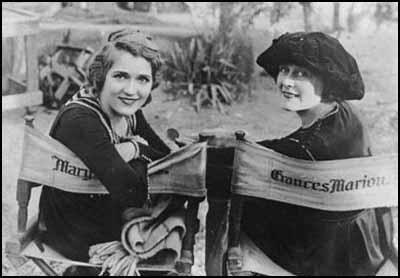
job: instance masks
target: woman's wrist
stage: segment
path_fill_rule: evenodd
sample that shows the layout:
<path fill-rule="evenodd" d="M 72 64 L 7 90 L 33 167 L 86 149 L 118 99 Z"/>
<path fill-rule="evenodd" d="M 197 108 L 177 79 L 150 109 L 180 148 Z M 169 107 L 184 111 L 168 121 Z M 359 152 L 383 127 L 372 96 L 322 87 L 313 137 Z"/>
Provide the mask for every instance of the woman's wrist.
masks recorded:
<path fill-rule="evenodd" d="M 133 154 L 131 158 L 130 156 L 129 162 L 132 159 L 142 159 L 148 163 L 158 159 L 166 155 L 166 154 L 163 153 L 149 146 L 148 145 L 147 141 L 146 141 L 140 137 L 132 137 L 130 138 L 124 138 L 122 143 L 131 143 L 128 145 L 131 145 L 130 150 L 134 149 L 133 150 Z M 141 141 L 143 140 L 144 142 Z"/>
<path fill-rule="evenodd" d="M 134 149 L 134 152 L 133 159 L 136 159 L 140 157 L 140 149 L 138 143 L 133 139 L 131 139 L 127 142 L 130 142 L 132 145 Z"/>

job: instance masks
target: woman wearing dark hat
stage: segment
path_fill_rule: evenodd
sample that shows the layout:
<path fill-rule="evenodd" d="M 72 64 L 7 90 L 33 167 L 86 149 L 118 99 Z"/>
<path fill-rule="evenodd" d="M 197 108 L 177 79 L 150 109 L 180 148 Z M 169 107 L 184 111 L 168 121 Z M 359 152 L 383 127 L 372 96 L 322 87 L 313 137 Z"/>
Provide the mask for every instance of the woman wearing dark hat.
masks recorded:
<path fill-rule="evenodd" d="M 292 157 L 309 160 L 329 160 L 371 156 L 371 150 L 368 135 L 354 109 L 346 100 L 360 100 L 364 94 L 364 85 L 356 61 L 342 46 L 338 40 L 319 32 L 301 33 L 287 33 L 274 40 L 271 46 L 257 58 L 257 63 L 267 71 L 275 80 L 283 101 L 283 108 L 297 113 L 301 120 L 301 127 L 284 138 L 259 142 L 262 145 Z M 376 210 L 371 209 L 343 212 L 331 212 L 296 206 L 275 201 L 260 200 L 245 204 L 242 227 L 256 245 L 280 266 L 297 275 L 374 275 L 384 260 L 385 252 L 379 236 L 383 233 L 377 223 Z M 263 216 L 256 217 L 261 212 L 265 212 Z"/>
<path fill-rule="evenodd" d="M 156 134 L 145 119 L 141 108 L 151 101 L 151 92 L 157 85 L 156 74 L 161 65 L 160 52 L 151 37 L 138 31 L 124 29 L 110 34 L 108 40 L 94 56 L 88 70 L 88 84 L 72 97 L 59 112 L 51 128 L 50 136 L 61 142 L 77 155 L 108 190 L 110 194 L 95 195 L 71 193 L 44 186 L 40 200 L 40 223 L 42 240 L 70 259 L 82 261 L 88 261 L 88 250 L 91 245 L 120 239 L 122 224 L 121 214 L 125 208 L 141 208 L 147 198 L 147 163 L 168 154 L 170 150 L 167 146 Z"/>

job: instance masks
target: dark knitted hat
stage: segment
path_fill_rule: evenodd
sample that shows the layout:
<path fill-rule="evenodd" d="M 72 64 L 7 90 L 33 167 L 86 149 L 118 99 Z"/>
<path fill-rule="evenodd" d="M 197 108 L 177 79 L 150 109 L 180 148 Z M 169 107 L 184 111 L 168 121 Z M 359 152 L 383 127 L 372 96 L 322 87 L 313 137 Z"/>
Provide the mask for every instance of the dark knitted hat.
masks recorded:
<path fill-rule="evenodd" d="M 331 97 L 350 100 L 355 99 L 361 99 L 364 95 L 364 84 L 355 59 L 345 50 L 338 40 L 330 36 L 320 32 L 299 32 L 295 33 L 285 33 L 278 38 L 273 40 L 273 44 L 257 58 L 257 64 L 262 67 L 276 80 L 279 70 L 279 65 L 286 64 L 295 64 L 304 67 L 321 76 L 324 82 L 324 97 Z"/>

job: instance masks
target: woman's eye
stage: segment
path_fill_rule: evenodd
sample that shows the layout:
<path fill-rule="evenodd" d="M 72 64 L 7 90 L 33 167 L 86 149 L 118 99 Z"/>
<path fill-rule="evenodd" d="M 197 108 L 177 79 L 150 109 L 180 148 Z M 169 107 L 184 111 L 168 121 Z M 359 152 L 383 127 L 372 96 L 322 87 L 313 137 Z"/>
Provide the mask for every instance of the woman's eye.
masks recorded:
<path fill-rule="evenodd" d="M 138 78 L 139 82 L 144 83 L 144 84 L 150 82 L 149 78 L 143 76 Z"/>
<path fill-rule="evenodd" d="M 118 73 L 114 75 L 114 78 L 119 79 L 125 79 L 126 77 L 126 75 L 119 73 Z"/>
<path fill-rule="evenodd" d="M 285 66 L 280 66 L 279 68 L 279 72 L 286 73 L 284 72 L 288 72 L 288 68 Z"/>
<path fill-rule="evenodd" d="M 295 76 L 300 77 L 308 77 L 308 73 L 305 71 L 300 70 L 295 72 Z"/>

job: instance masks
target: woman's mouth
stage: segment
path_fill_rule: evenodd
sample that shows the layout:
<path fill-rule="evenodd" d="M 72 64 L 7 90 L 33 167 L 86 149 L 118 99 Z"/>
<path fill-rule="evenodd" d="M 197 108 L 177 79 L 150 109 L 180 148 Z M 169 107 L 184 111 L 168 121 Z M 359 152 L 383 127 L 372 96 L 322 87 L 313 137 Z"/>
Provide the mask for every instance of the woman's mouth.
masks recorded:
<path fill-rule="evenodd" d="M 120 97 L 118 98 L 122 101 L 121 102 L 127 105 L 131 105 L 135 103 L 138 99 L 132 98 Z"/>
<path fill-rule="evenodd" d="M 297 97 L 299 97 L 299 95 L 295 93 L 287 91 L 281 91 L 282 95 L 287 99 L 291 99 Z"/>

